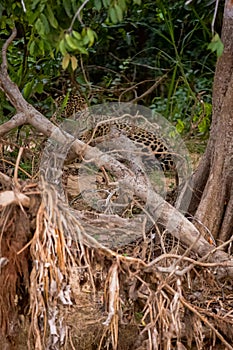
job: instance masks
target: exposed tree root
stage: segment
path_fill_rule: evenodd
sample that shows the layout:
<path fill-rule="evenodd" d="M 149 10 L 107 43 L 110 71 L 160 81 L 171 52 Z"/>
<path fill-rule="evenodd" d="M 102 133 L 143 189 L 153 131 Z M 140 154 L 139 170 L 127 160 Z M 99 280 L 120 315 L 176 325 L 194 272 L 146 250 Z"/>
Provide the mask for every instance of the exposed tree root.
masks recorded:
<path fill-rule="evenodd" d="M 17 177 L 17 161 L 13 183 L 1 173 L 0 180 L 5 191 L 1 195 L 1 230 L 0 283 L 3 287 L 0 291 L 0 322 L 2 337 L 14 342 L 12 330 L 16 332 L 19 314 L 26 315 L 28 306 L 30 310 L 30 326 L 28 330 L 28 346 L 39 350 L 47 348 L 59 349 L 63 347 L 69 349 L 149 349 L 187 349 L 194 345 L 198 349 L 208 349 L 217 343 L 223 345 L 228 349 L 232 349 L 232 302 L 232 288 L 233 262 L 225 252 L 208 242 L 191 222 L 156 193 L 152 191 L 147 199 L 148 188 L 143 176 L 135 176 L 131 170 L 118 161 L 94 148 L 88 146 L 57 128 L 24 100 L 17 87 L 10 79 L 7 72 L 6 49 L 15 36 L 15 31 L 3 47 L 3 56 L 0 74 L 0 86 L 17 110 L 17 114 L 8 122 L 0 126 L 0 135 L 7 133 L 13 127 L 28 123 L 47 136 L 53 135 L 56 140 L 69 140 L 73 152 L 78 154 L 82 151 L 86 160 L 94 159 L 99 168 L 103 167 L 111 172 L 115 179 L 130 189 L 139 200 L 146 201 L 148 209 L 144 212 L 144 216 L 134 220 L 117 216 L 79 212 L 69 207 L 57 188 L 43 179 L 40 184 L 40 191 L 31 183 L 21 183 Z M 43 174 L 48 180 L 47 172 L 54 170 L 47 165 Z M 45 158 L 55 160 L 56 155 L 45 154 Z M 28 303 L 21 305 L 21 301 L 26 301 L 29 294 Z M 158 227 L 156 219 L 165 230 Z"/>

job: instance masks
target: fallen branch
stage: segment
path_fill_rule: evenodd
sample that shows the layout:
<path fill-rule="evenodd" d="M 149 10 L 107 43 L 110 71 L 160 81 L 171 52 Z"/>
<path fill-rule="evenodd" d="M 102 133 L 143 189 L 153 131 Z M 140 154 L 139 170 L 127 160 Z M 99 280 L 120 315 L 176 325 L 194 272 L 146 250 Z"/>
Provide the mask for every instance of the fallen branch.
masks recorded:
<path fill-rule="evenodd" d="M 2 136 L 4 135 L 13 129 L 21 126 L 22 125 L 26 124 L 27 120 L 26 115 L 23 113 L 17 113 L 8 121 L 1 125 L 0 126 L 0 136 Z"/>
<path fill-rule="evenodd" d="M 144 177 L 135 176 L 128 168 L 107 154 L 103 154 L 99 149 L 88 146 L 79 140 L 68 134 L 64 134 L 59 128 L 55 126 L 24 99 L 19 90 L 16 84 L 12 82 L 7 72 L 7 67 L 6 52 L 7 48 L 16 35 L 15 29 L 11 36 L 7 41 L 2 52 L 3 59 L 0 71 L 0 87 L 6 94 L 10 101 L 16 109 L 18 114 L 13 117 L 16 119 L 21 118 L 23 113 L 25 117 L 25 122 L 31 125 L 48 137 L 52 136 L 59 141 L 67 139 L 72 144 L 71 148 L 77 155 L 84 151 L 84 156 L 87 161 L 91 159 L 95 161 L 96 165 L 100 168 L 103 167 L 110 171 L 118 180 L 120 184 L 125 186 L 134 192 L 136 196 L 147 202 L 151 216 L 159 221 L 171 234 L 182 242 L 186 246 L 192 246 L 192 250 L 202 257 L 209 253 L 209 261 L 214 262 L 218 262 L 229 261 L 229 257 L 224 251 L 215 251 L 212 253 L 214 247 L 207 242 L 200 234 L 194 225 L 190 222 L 177 210 L 168 203 L 154 191 L 150 191 L 150 196 L 148 199 L 148 187 L 145 181 Z M 215 270 L 220 278 L 227 276 L 233 277 L 233 266 L 221 267 Z M 4 124 L 2 130 L 7 130 Z"/>
<path fill-rule="evenodd" d="M 13 191 L 5 191 L 0 193 L 0 208 L 2 208 L 14 203 L 17 204 L 22 204 L 23 206 L 28 208 L 30 204 L 30 198 L 27 196 L 21 193 L 17 193 Z"/>

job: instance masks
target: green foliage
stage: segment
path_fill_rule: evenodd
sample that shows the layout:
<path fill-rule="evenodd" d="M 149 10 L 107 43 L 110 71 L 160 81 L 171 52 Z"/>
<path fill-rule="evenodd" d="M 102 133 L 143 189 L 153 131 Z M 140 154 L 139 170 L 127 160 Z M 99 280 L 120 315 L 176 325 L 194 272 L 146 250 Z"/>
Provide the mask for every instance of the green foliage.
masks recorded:
<path fill-rule="evenodd" d="M 189 131 L 192 124 L 198 125 L 197 131 L 203 134 L 207 134 L 211 119 L 211 114 L 203 105 L 211 105 L 211 93 L 215 62 L 214 55 L 209 56 L 206 49 L 211 37 L 210 26 L 211 17 L 206 3 L 201 11 L 191 7 L 185 8 L 181 2 L 161 1 L 157 1 L 158 6 L 156 11 L 158 24 L 152 29 L 155 35 L 160 38 L 157 42 L 158 57 L 157 66 L 169 69 L 169 76 L 165 90 L 165 96 L 156 96 L 152 102 L 151 108 L 162 114 L 167 118 L 176 124 L 177 131 L 181 133 Z M 195 117 L 202 115 L 200 124 L 196 122 Z M 201 103 L 199 96 L 201 93 L 203 100 Z M 197 13 L 202 13 L 201 18 Z"/>
<path fill-rule="evenodd" d="M 110 1 L 105 0 L 91 1 L 81 10 L 77 17 L 77 12 L 81 7 L 83 2 L 71 0 L 48 1 L 42 0 L 27 0 L 23 1 L 3 0 L 0 6 L 0 25 L 1 35 L 0 48 L 9 36 L 13 27 L 16 26 L 17 30 L 17 37 L 9 48 L 8 51 L 9 73 L 14 82 L 19 86 L 25 98 L 29 100 L 32 96 L 46 94 L 47 86 L 51 84 L 51 80 L 58 78 L 61 74 L 61 68 L 74 71 L 78 68 L 79 58 L 83 55 L 88 55 L 92 47 L 98 40 L 97 31 L 101 30 L 104 23 L 106 28 L 117 22 L 122 21 L 128 5 L 126 0 Z M 112 21 L 109 15 L 112 9 L 116 12 L 117 20 Z M 82 21 L 85 17 L 85 23 Z"/>
<path fill-rule="evenodd" d="M 218 58 L 219 57 L 221 56 L 223 52 L 224 46 L 218 34 L 216 33 L 212 39 L 210 44 L 208 46 L 208 50 L 209 48 L 212 52 L 216 52 Z"/>
<path fill-rule="evenodd" d="M 82 1 L 67 0 L 59 1 L 52 0 L 48 1 L 42 0 L 25 0 L 25 10 L 23 6 L 24 2 L 9 0 L 4 0 L 1 6 L 1 30 L 5 30 L 6 35 L 18 22 L 23 28 L 24 34 L 27 35 L 28 47 L 31 56 L 36 57 L 40 57 L 49 54 L 51 58 L 54 58 L 56 53 L 60 51 L 63 56 L 68 52 L 83 54 L 88 54 L 88 47 L 91 47 L 98 38 L 96 31 L 90 26 L 95 26 L 95 22 L 96 17 L 101 16 L 101 22 L 111 26 L 122 21 L 126 12 L 130 1 L 126 0 L 97 0 L 91 1 L 82 9 Z M 131 1 L 136 5 L 140 5 L 140 1 Z M 85 17 L 85 25 L 83 22 L 82 17 Z"/>
<path fill-rule="evenodd" d="M 51 104 L 55 93 L 66 93 L 68 88 L 77 88 L 92 97 L 92 103 L 117 100 L 129 101 L 145 92 L 155 81 L 166 73 L 166 77 L 155 90 L 140 101 L 163 115 L 176 125 L 178 132 L 190 131 L 190 125 L 197 124 L 197 133 L 206 134 L 211 118 L 211 96 L 212 81 L 216 56 L 221 54 L 222 47 L 220 39 L 216 34 L 211 43 L 211 24 L 214 7 L 208 0 L 185 6 L 183 0 L 176 1 L 170 0 L 145 1 L 135 0 L 91 0 L 82 8 L 83 0 L 25 0 L 26 13 L 21 1 L 3 0 L 0 6 L 1 47 L 15 24 L 19 33 L 8 51 L 9 70 L 11 77 L 20 88 L 26 99 L 49 109 L 48 116 L 52 115 Z M 216 17 L 216 32 L 219 32 L 220 22 Z M 8 112 L 6 100 L 3 107 Z"/>

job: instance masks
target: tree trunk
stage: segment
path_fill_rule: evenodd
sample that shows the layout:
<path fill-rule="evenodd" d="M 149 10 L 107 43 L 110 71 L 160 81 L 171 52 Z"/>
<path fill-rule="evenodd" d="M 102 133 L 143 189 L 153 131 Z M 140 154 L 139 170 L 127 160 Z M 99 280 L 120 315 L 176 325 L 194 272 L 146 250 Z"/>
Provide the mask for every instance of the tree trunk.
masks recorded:
<path fill-rule="evenodd" d="M 225 5 L 222 32 L 222 39 L 224 46 L 224 51 L 222 55 L 218 60 L 216 68 L 213 91 L 213 117 L 211 131 L 206 153 L 194 177 L 194 196 L 201 199 L 195 215 L 196 220 L 202 223 L 202 231 L 209 230 L 218 243 L 224 242 L 232 236 L 233 232 L 233 135 L 233 35 L 233 2 L 230 0 L 226 0 Z M 198 199 L 191 204 L 197 203 Z M 189 210 L 193 211 L 193 207 Z"/>

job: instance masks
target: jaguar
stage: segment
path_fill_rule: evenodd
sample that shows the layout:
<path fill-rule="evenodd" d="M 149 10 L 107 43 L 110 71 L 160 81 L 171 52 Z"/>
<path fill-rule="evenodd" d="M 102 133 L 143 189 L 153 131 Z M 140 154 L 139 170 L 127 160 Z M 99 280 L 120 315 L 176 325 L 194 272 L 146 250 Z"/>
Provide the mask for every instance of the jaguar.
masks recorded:
<path fill-rule="evenodd" d="M 70 94 L 58 96 L 55 100 L 55 104 L 57 108 L 55 115 L 64 118 L 69 118 L 76 114 L 77 113 L 87 108 L 87 103 L 84 97 L 79 94 L 75 93 L 68 93 Z"/>
<path fill-rule="evenodd" d="M 140 151 L 145 154 L 154 155 L 162 169 L 165 173 L 169 172 L 175 179 L 175 185 L 178 186 L 178 175 L 176 167 L 176 161 L 174 152 L 171 152 L 167 141 L 160 135 L 143 128 L 136 124 L 125 121 L 121 118 L 116 118 L 115 120 L 111 121 L 106 120 L 102 121 L 86 132 L 79 136 L 81 140 L 93 146 L 98 143 L 98 139 L 102 140 L 114 130 L 114 134 L 116 131 L 124 136 L 140 147 Z M 60 96 L 56 101 L 58 108 L 58 112 L 62 117 L 69 118 L 80 112 L 84 111 L 87 107 L 87 103 L 84 97 L 79 94 L 73 94 L 71 93 L 67 96 Z"/>
<path fill-rule="evenodd" d="M 117 132 L 121 135 L 127 138 L 137 145 L 138 145 L 141 153 L 145 155 L 148 153 L 148 155 L 154 155 L 159 162 L 164 172 L 169 171 L 175 171 L 176 167 L 175 158 L 173 154 L 169 151 L 169 147 L 166 142 L 162 137 L 142 128 L 137 125 L 122 121 L 117 120 L 110 122 L 107 119 L 105 123 L 101 123 L 94 128 L 83 134 L 80 138 L 82 141 L 87 142 L 92 146 L 98 143 L 98 139 L 100 139 L 100 142 L 103 141 L 103 137 L 111 136 L 109 137 L 114 137 Z"/>

